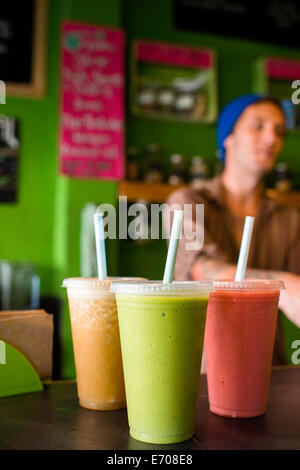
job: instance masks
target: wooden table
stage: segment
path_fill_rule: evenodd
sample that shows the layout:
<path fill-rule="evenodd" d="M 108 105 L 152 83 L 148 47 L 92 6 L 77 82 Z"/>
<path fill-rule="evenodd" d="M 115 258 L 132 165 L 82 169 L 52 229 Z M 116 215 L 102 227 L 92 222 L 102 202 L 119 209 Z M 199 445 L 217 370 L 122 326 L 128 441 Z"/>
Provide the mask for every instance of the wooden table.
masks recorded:
<path fill-rule="evenodd" d="M 176 445 L 150 445 L 139 442 L 129 436 L 126 410 L 103 412 L 85 410 L 78 405 L 75 382 L 54 383 L 47 386 L 44 392 L 0 399 L 0 449 L 63 449 L 150 450 L 194 450 L 217 449 L 300 449 L 300 368 L 273 368 L 268 409 L 265 416 L 251 419 L 231 419 L 219 417 L 211 414 L 208 409 L 206 377 L 202 375 L 201 380 L 197 416 L 196 438 Z"/>

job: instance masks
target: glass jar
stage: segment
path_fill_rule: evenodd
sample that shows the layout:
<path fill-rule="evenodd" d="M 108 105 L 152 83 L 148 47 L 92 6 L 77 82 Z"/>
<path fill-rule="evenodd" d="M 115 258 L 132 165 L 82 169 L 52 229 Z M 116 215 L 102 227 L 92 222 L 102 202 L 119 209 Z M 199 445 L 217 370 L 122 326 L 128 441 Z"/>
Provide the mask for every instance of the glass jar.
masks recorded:
<path fill-rule="evenodd" d="M 275 189 L 280 192 L 286 192 L 290 190 L 291 190 L 292 185 L 291 172 L 288 166 L 284 163 L 278 163 L 275 167 Z"/>
<path fill-rule="evenodd" d="M 192 158 L 190 170 L 191 184 L 194 188 L 198 188 L 201 184 L 202 182 L 208 178 L 208 168 L 203 157 L 199 156 L 195 156 Z"/>
<path fill-rule="evenodd" d="M 149 143 L 146 149 L 145 160 L 145 171 L 144 180 L 148 183 L 159 183 L 163 182 L 164 176 L 162 160 L 162 153 L 161 148 L 158 144 L 154 143 Z"/>
<path fill-rule="evenodd" d="M 139 166 L 138 155 L 138 149 L 135 147 L 131 147 L 127 149 L 126 170 L 126 179 L 130 181 L 135 181 L 139 179 L 140 170 Z"/>

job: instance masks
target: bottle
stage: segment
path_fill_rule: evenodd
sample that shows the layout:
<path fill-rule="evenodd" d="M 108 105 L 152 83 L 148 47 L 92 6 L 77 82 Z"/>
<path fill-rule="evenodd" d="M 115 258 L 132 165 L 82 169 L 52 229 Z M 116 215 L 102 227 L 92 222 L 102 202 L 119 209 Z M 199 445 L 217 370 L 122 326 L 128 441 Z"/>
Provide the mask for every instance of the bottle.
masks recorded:
<path fill-rule="evenodd" d="M 290 190 L 291 190 L 292 185 L 291 172 L 289 166 L 284 163 L 278 163 L 275 167 L 275 189 L 280 192 L 286 192 Z"/>
<path fill-rule="evenodd" d="M 203 181 L 204 180 L 208 178 L 208 169 L 207 165 L 204 160 L 203 157 L 199 156 L 195 156 L 192 158 L 190 170 L 191 182 L 192 187 L 196 189 L 200 186 Z"/>
<path fill-rule="evenodd" d="M 184 156 L 180 154 L 173 154 L 170 158 L 170 174 L 168 180 L 169 184 L 176 185 L 185 183 L 187 179 L 186 174 L 186 165 Z"/>
<path fill-rule="evenodd" d="M 149 143 L 146 149 L 145 162 L 146 169 L 145 170 L 144 180 L 148 183 L 159 183 L 163 182 L 164 176 L 162 160 L 162 155 L 161 148 L 158 144 L 154 143 Z"/>
<path fill-rule="evenodd" d="M 138 159 L 138 149 L 135 147 L 129 147 L 127 151 L 126 168 L 126 179 L 129 181 L 136 181 L 139 179 L 140 171 Z"/>

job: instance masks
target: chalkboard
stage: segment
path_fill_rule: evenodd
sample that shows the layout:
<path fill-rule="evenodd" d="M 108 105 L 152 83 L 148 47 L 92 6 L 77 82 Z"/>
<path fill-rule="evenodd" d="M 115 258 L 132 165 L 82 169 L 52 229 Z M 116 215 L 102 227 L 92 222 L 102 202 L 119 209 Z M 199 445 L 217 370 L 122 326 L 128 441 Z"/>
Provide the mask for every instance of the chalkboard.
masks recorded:
<path fill-rule="evenodd" d="M 30 83 L 32 76 L 32 62 L 33 46 L 34 24 L 34 0 L 26 0 L 18 3 L 8 0 L 1 0 L 0 25 L 0 70 L 1 80 L 7 82 Z"/>
<path fill-rule="evenodd" d="M 0 15 L 0 79 L 7 85 L 7 94 L 14 94 L 36 96 L 41 96 L 44 91 L 45 45 L 46 23 L 46 0 L 1 0 Z"/>
<path fill-rule="evenodd" d="M 180 29 L 244 39 L 269 43 L 275 43 L 298 48 L 300 45 L 300 4 L 299 0 L 265 0 L 260 2 L 244 0 L 174 0 L 174 19 L 176 28 Z"/>

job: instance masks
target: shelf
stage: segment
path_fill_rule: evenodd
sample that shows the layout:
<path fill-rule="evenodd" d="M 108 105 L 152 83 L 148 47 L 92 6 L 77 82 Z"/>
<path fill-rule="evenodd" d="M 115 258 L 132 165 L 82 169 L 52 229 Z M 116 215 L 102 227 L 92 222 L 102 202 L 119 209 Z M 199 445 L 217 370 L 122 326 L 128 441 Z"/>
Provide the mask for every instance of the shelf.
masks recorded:
<path fill-rule="evenodd" d="M 140 199 L 143 199 L 150 202 L 164 202 L 172 192 L 179 188 L 185 186 L 183 185 L 155 184 L 145 183 L 146 182 L 123 181 L 118 184 L 118 196 L 127 196 L 128 201 L 136 201 Z M 267 195 L 278 202 L 290 206 L 300 208 L 300 191 L 288 192 L 279 192 L 272 189 L 267 189 Z"/>
<path fill-rule="evenodd" d="M 152 184 L 144 182 L 124 181 L 119 183 L 118 190 L 118 196 L 127 196 L 128 201 L 135 201 L 141 199 L 152 202 L 164 202 L 172 192 L 179 188 L 185 186 L 183 185 L 155 184 Z"/>
<path fill-rule="evenodd" d="M 300 208 L 300 191 L 283 192 L 279 192 L 275 190 L 271 189 L 267 189 L 267 195 L 278 202 L 279 203 L 290 206 Z"/>

